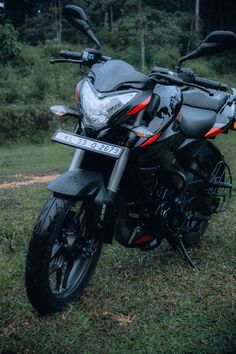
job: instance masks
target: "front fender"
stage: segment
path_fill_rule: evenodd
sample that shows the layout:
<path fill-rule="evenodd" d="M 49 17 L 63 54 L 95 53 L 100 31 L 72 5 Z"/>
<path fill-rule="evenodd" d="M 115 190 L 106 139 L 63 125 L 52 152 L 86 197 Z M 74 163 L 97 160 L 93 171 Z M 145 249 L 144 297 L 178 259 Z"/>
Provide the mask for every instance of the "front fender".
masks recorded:
<path fill-rule="evenodd" d="M 56 193 L 63 195 L 74 197 L 84 197 L 88 196 L 91 197 L 95 197 L 104 184 L 102 175 L 100 173 L 93 171 L 89 171 L 80 169 L 78 170 L 69 171 L 58 177 L 52 182 L 48 185 L 48 189 Z"/>
<path fill-rule="evenodd" d="M 93 171 L 79 169 L 75 170 L 69 171 L 58 177 L 48 185 L 48 189 L 58 194 L 80 199 L 84 199 L 88 198 L 94 202 L 93 216 L 91 220 L 92 222 L 92 232 L 99 239 L 106 243 L 112 243 L 114 223 L 112 219 L 113 201 L 106 189 L 104 184 L 103 177 L 100 173 Z"/>

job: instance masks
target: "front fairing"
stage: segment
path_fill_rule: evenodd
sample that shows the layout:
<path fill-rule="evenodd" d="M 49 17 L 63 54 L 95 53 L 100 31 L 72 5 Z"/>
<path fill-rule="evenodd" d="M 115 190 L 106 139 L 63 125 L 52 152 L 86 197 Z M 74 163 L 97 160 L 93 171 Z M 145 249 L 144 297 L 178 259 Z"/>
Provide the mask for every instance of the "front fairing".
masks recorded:
<path fill-rule="evenodd" d="M 107 93 L 114 92 L 120 90 L 135 89 L 142 90 L 146 90 L 150 89 L 150 82 L 149 78 L 145 75 L 135 70 L 132 66 L 125 62 L 120 60 L 111 60 L 104 64 L 100 63 L 94 65 L 88 75 L 88 77 L 91 81 L 98 92 L 103 93 Z"/>

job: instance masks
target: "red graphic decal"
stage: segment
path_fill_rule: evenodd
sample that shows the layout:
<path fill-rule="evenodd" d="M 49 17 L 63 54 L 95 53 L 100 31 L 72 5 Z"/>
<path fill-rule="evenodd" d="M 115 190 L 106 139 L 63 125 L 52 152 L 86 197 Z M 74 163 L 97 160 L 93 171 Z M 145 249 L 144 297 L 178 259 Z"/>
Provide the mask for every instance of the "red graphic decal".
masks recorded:
<path fill-rule="evenodd" d="M 162 134 L 162 132 L 159 133 L 146 140 L 145 142 L 140 145 L 140 147 L 144 147 L 151 144 L 157 140 Z"/>
<path fill-rule="evenodd" d="M 154 238 L 148 235 L 145 235 L 143 236 L 134 242 L 133 244 L 138 245 L 136 244 L 141 244 L 145 242 L 153 240 Z"/>
<path fill-rule="evenodd" d="M 179 121 L 180 121 L 182 117 L 181 113 L 178 113 L 176 117 L 176 120 Z"/>
<path fill-rule="evenodd" d="M 75 94 L 75 100 L 77 105 L 78 105 L 79 93 L 79 83 L 76 87 Z"/>
<path fill-rule="evenodd" d="M 223 132 L 227 127 L 219 128 L 214 128 L 214 127 L 210 129 L 204 136 L 206 138 L 212 137 L 217 135 Z"/>
<path fill-rule="evenodd" d="M 137 113 L 144 109 L 150 102 L 152 97 L 153 96 L 149 96 L 146 100 L 141 103 L 129 111 L 127 115 L 132 115 Z"/>

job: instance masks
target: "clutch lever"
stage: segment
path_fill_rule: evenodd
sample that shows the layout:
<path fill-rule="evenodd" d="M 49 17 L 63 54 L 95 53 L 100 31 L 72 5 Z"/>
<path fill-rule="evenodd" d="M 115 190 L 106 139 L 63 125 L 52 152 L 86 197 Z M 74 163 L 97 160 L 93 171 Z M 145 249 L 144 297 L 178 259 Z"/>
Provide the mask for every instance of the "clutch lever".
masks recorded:
<path fill-rule="evenodd" d="M 50 64 L 62 63 L 66 63 L 68 62 L 78 64 L 82 64 L 83 62 L 83 60 L 67 59 L 51 59 L 50 62 Z"/>

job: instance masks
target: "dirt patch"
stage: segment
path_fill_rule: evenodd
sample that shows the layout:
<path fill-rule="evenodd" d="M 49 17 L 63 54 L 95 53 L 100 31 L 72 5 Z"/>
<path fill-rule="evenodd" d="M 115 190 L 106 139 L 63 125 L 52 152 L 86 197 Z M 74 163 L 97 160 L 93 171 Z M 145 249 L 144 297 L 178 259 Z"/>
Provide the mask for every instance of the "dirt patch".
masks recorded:
<path fill-rule="evenodd" d="M 14 189 L 18 187 L 27 186 L 28 186 L 39 183 L 48 183 L 56 178 L 59 175 L 53 175 L 37 176 L 27 175 L 23 175 L 19 174 L 21 175 L 15 175 L 15 177 L 21 179 L 20 181 L 5 183 L 0 184 L 0 189 Z"/>

